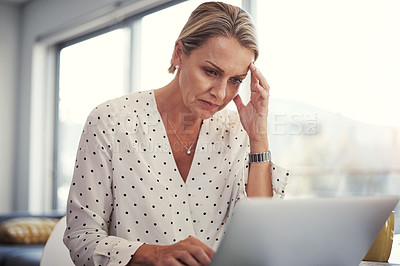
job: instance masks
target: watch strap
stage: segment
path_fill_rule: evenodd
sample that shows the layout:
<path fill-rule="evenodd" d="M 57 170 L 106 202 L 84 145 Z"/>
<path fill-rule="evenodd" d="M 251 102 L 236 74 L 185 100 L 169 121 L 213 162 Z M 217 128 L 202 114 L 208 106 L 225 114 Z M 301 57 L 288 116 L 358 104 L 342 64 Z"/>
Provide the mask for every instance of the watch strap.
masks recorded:
<path fill-rule="evenodd" d="M 253 163 L 270 162 L 271 160 L 271 152 L 269 151 L 261 153 L 249 153 L 249 163 Z"/>

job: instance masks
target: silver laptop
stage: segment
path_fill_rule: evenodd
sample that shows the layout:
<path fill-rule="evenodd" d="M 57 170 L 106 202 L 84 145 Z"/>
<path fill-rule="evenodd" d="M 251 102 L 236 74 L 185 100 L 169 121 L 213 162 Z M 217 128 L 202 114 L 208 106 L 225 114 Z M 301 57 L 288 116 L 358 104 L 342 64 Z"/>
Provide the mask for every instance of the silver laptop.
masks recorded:
<path fill-rule="evenodd" d="M 328 265 L 337 266 L 355 266 L 359 265 L 380 231 L 389 216 L 399 202 L 399 197 L 395 196 L 378 197 L 326 198 L 278 200 L 270 199 L 250 199 L 239 202 L 227 228 L 226 232 L 214 257 L 211 266 L 253 266 L 257 265 L 284 266 L 324 266 Z"/>

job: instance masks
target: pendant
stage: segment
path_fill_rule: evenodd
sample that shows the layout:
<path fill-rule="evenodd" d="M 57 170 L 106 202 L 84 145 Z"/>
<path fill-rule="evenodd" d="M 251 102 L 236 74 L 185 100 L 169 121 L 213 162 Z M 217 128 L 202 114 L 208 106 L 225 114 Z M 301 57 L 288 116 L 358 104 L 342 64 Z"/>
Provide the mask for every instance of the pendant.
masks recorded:
<path fill-rule="evenodd" d="M 187 155 L 190 155 L 191 153 L 190 149 L 189 148 L 186 152 Z"/>

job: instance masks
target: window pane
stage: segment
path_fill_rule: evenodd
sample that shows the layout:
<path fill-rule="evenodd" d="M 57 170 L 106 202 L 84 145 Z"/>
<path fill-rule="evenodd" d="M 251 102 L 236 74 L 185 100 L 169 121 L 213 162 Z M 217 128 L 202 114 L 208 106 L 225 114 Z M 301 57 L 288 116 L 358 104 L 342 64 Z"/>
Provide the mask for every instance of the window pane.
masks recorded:
<path fill-rule="evenodd" d="M 305 0 L 304 1 L 288 0 L 278 1 L 266 0 L 257 2 L 258 12 L 258 26 L 262 51 L 260 61 L 268 75 L 271 84 L 275 85 L 274 96 L 297 101 L 338 113 L 361 122 L 378 125 L 400 126 L 400 119 L 396 118 L 400 110 L 396 100 L 400 98 L 400 81 L 397 73 L 400 73 L 400 39 L 395 33 L 400 22 L 400 18 L 397 14 L 400 7 L 400 2 L 395 0 L 381 1 L 347 0 L 331 1 Z"/>
<path fill-rule="evenodd" d="M 129 33 L 128 29 L 118 29 L 81 42 L 67 47 L 61 50 L 60 55 L 59 90 L 58 142 L 57 145 L 57 209 L 64 209 L 72 176 L 77 148 L 83 126 L 90 111 L 99 104 L 109 99 L 118 97 L 127 92 L 126 71 L 126 63 L 129 58 L 126 47 L 128 47 Z"/>
<path fill-rule="evenodd" d="M 400 2 L 393 0 L 382 1 L 358 0 L 349 1 L 287 0 L 258 0 L 256 13 L 261 49 L 261 55 L 257 63 L 267 78 L 271 87 L 270 122 L 270 138 L 276 161 L 290 167 L 294 172 L 290 181 L 287 192 L 291 196 L 379 195 L 384 194 L 400 194 L 400 120 L 397 116 L 400 112 L 400 81 L 398 77 L 400 70 L 400 40 L 397 35 L 400 18 L 397 12 L 400 8 Z M 396 229 L 400 233 L 400 223 Z"/>

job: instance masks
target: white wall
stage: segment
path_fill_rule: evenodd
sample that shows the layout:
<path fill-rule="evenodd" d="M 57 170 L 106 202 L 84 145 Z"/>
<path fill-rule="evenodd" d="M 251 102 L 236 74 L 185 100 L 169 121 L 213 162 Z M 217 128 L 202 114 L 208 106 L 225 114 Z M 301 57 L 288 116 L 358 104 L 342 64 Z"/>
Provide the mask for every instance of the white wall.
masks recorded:
<path fill-rule="evenodd" d="M 61 31 L 70 31 L 67 35 L 72 36 L 71 29 L 74 33 L 96 27 L 87 22 L 93 18 L 97 19 L 97 25 L 130 15 L 169 1 L 170 0 L 125 0 L 121 1 L 111 0 L 34 0 L 19 8 L 20 17 L 17 9 L 5 6 L 0 5 L 0 31 L 3 27 L 3 22 L 8 24 L 6 33 L 0 32 L 1 45 L 0 52 L 8 55 L 7 60 L 2 60 L 4 55 L 0 54 L 0 71 L 4 68 L 15 68 L 17 55 L 11 55 L 18 53 L 19 63 L 17 79 L 14 71 L 3 80 L 1 75 L 0 84 L 2 88 L 1 106 L 1 138 L 7 146 L 0 155 L 1 164 L 7 163 L 7 167 L 0 167 L 2 184 L 0 190 L 0 210 L 43 210 L 49 207 L 43 205 L 32 208 L 30 201 L 43 198 L 43 187 L 47 188 L 53 171 L 51 163 L 52 157 L 51 145 L 53 140 L 49 134 L 53 121 L 50 121 L 53 114 L 52 105 L 54 101 L 52 94 L 54 89 L 53 78 L 54 73 L 48 71 L 49 65 L 45 57 L 48 53 L 47 46 L 64 37 Z M 13 113 L 16 108 L 17 116 L 5 117 L 5 112 Z M 18 35 L 20 31 L 19 50 L 15 51 Z M 13 196 L 12 204 L 9 200 L 10 192 Z M 13 169 L 11 157 L 15 159 L 15 164 Z M 37 42 L 38 37 L 44 37 L 41 42 Z M 107 12 L 115 15 L 107 17 Z M 5 125 L 8 129 L 3 131 L 3 125 Z M 4 44 L 2 39 L 9 39 Z M 50 66 L 54 66 L 54 62 L 50 62 Z M 6 93 L 3 98 L 3 89 Z M 45 183 L 42 179 L 48 179 Z M 86 28 L 81 26 L 86 24 Z"/>
<path fill-rule="evenodd" d="M 0 141 L 0 178 L 1 182 L 0 189 L 0 212 L 8 212 L 12 207 L 13 170 L 13 159 L 15 155 L 15 149 L 13 144 L 15 139 L 14 134 L 16 114 L 15 115 L 16 108 L 17 72 L 18 53 L 19 11 L 17 7 L 4 4 L 0 4 L 0 93 Z"/>

